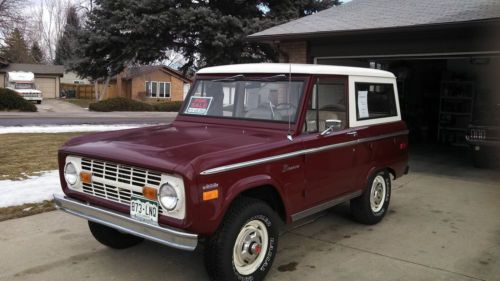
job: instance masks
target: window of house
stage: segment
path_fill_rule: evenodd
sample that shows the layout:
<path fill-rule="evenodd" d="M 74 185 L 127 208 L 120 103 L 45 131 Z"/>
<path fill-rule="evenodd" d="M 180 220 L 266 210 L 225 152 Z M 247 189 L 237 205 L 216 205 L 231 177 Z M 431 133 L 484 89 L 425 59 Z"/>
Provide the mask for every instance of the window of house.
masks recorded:
<path fill-rule="evenodd" d="M 357 120 L 365 120 L 397 116 L 397 110 L 395 100 L 393 84 L 371 83 L 355 83 L 356 108 Z"/>
<path fill-rule="evenodd" d="M 146 89 L 147 97 L 156 98 L 170 98 L 171 88 L 170 90 L 171 83 L 169 82 L 149 81 L 146 81 L 145 85 Z"/>
<path fill-rule="evenodd" d="M 318 78 L 313 88 L 313 92 L 308 102 L 308 108 L 305 122 L 303 130 L 308 133 L 323 132 L 333 121 L 340 125 L 334 130 L 340 130 L 347 127 L 347 108 L 346 89 L 344 81 L 331 78 Z"/>

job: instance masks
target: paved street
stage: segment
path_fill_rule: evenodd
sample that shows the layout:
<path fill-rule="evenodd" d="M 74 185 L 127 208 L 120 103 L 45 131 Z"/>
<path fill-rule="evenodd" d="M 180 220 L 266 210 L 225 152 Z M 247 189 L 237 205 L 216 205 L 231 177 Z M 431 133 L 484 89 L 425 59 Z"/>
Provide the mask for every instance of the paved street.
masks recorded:
<path fill-rule="evenodd" d="M 151 124 L 170 123 L 175 119 L 175 115 L 170 113 L 164 113 L 157 116 L 144 116 L 131 114 L 128 116 L 118 117 L 102 115 L 93 117 L 82 117 L 58 115 L 54 116 L 32 117 L 20 117 L 10 118 L 0 116 L 0 126 L 21 126 L 44 125 L 69 125 L 92 124 Z"/>
<path fill-rule="evenodd" d="M 41 105 L 37 105 L 39 112 L 6 112 L 0 111 L 0 126 L 19 126 L 42 125 L 67 125 L 90 124 L 150 124 L 169 123 L 173 121 L 178 114 L 175 112 L 95 112 L 89 111 L 80 107 L 58 99 L 52 99 L 50 100 L 45 100 Z"/>
<path fill-rule="evenodd" d="M 437 150 L 418 149 L 412 154 L 410 175 L 394 182 L 390 212 L 383 222 L 374 226 L 359 225 L 351 220 L 345 205 L 339 206 L 303 226 L 297 225 L 281 237 L 277 258 L 267 280 L 448 280 L 452 281 L 469 280 L 500 280 L 500 188 L 498 184 L 500 177 L 497 171 L 475 169 L 466 164 L 466 153 L 451 150 L 444 156 L 437 156 Z M 52 281 L 107 280 L 207 280 L 202 261 L 203 256 L 200 250 L 193 253 L 179 251 L 148 242 L 127 250 L 117 251 L 103 247 L 92 238 L 83 220 L 56 211 L 39 215 L 0 223 L 0 280 L 48 280 Z"/>

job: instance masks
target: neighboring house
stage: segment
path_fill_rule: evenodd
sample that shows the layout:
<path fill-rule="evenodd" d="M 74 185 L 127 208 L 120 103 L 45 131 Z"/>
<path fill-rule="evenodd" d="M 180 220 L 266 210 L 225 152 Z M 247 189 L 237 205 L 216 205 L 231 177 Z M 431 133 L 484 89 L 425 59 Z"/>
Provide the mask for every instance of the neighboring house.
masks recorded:
<path fill-rule="evenodd" d="M 182 101 L 190 86 L 191 80 L 183 75 L 181 73 L 166 66 L 141 66 L 128 68 L 115 77 L 116 81 L 117 95 L 137 100 L 162 102 L 167 101 Z"/>
<path fill-rule="evenodd" d="M 455 0 L 426 0 L 412 1 L 390 0 L 354 0 L 347 3 L 249 35 L 248 40 L 268 43 L 278 48 L 281 62 L 325 64 L 379 68 L 393 72 L 397 76 L 402 114 L 410 128 L 412 141 L 431 141 L 464 146 L 467 127 L 478 113 L 488 112 L 488 107 L 500 105 L 500 83 L 498 77 L 500 66 L 500 0 L 488 0 L 461 1 Z"/>
<path fill-rule="evenodd" d="M 88 79 L 79 77 L 75 72 L 71 71 L 66 71 L 63 76 L 60 80 L 61 83 L 68 84 L 91 84 L 91 83 Z"/>
<path fill-rule="evenodd" d="M 6 72 L 17 71 L 33 72 L 35 76 L 35 84 L 37 85 L 38 89 L 42 91 L 43 97 L 44 99 L 51 98 L 55 98 L 59 96 L 60 84 L 60 80 L 64 73 L 64 67 L 60 65 L 25 64 L 9 63 L 10 64 L 0 63 L 0 87 L 7 87 Z"/>

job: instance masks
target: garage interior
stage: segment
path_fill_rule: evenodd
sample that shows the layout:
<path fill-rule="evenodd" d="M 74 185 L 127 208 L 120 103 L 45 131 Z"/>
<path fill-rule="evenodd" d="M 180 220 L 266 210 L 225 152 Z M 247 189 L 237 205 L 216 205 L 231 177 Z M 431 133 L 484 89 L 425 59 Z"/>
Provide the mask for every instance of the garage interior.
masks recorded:
<path fill-rule="evenodd" d="M 399 58 L 387 56 L 388 57 L 368 58 L 316 58 L 315 62 L 319 64 L 355 66 L 376 68 L 391 71 L 397 76 L 399 96 L 403 118 L 406 122 L 410 130 L 410 141 L 415 144 L 428 143 L 442 144 L 451 146 L 466 147 L 465 134 L 470 124 L 483 125 L 491 125 L 499 120 L 500 94 L 498 90 L 500 85 L 499 80 L 494 77 L 498 72 L 500 64 L 500 58 L 493 56 L 472 56 Z"/>

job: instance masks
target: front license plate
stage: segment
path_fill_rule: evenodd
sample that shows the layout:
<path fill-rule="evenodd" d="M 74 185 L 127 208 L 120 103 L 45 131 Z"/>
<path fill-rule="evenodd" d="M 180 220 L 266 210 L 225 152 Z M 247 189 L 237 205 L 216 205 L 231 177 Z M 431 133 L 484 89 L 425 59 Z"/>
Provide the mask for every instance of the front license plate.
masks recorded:
<path fill-rule="evenodd" d="M 135 219 L 141 221 L 156 224 L 158 223 L 158 204 L 157 202 L 138 197 L 132 196 L 130 203 L 130 216 Z"/>

